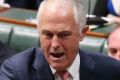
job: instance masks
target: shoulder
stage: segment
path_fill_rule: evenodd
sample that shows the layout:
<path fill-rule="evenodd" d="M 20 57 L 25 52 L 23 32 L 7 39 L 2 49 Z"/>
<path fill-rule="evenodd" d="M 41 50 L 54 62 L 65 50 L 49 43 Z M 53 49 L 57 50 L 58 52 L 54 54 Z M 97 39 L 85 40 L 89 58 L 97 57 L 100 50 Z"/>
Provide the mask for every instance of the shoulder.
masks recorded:
<path fill-rule="evenodd" d="M 120 63 L 120 62 L 106 55 L 104 55 L 101 53 L 90 52 L 86 52 L 86 56 L 87 55 L 93 60 L 96 62 L 101 61 L 99 62 L 106 63 L 107 61 L 108 65 L 110 62 L 110 64 L 115 63 Z"/>
<path fill-rule="evenodd" d="M 38 53 L 42 53 L 40 48 L 35 48 L 33 47 L 33 48 L 30 48 L 26 50 L 16 54 L 16 55 L 8 59 L 8 60 L 10 60 L 11 62 L 16 63 L 16 64 L 19 63 L 19 64 L 24 62 L 24 63 L 31 60 L 34 60 L 35 58 Z M 17 63 L 16 62 L 17 62 Z"/>
<path fill-rule="evenodd" d="M 20 69 L 18 70 L 23 69 L 24 66 L 24 69 L 28 67 L 32 66 L 33 63 L 36 58 L 37 55 L 39 55 L 39 56 L 43 54 L 39 54 L 37 53 L 42 53 L 40 48 L 30 48 L 22 52 L 18 53 L 15 55 L 11 57 L 4 61 L 2 65 L 4 67 L 5 66 L 9 67 L 6 65 L 12 65 L 10 66 L 15 67 L 16 71 L 18 69 Z"/>
<path fill-rule="evenodd" d="M 21 80 L 25 79 L 26 80 L 30 80 L 25 78 L 29 78 L 28 74 L 32 74 L 28 72 L 31 72 L 33 69 L 33 67 L 32 67 L 36 58 L 39 58 L 36 56 L 42 56 L 42 50 L 39 48 L 31 48 L 29 49 L 28 49 L 20 53 L 19 53 L 16 55 L 12 57 L 7 59 L 8 60 L 5 60 L 1 66 L 0 73 L 0 80 L 2 80 L 1 77 L 2 75 L 2 77 L 6 76 L 6 78 L 12 78 L 16 80 L 18 80 L 18 78 L 20 75 L 22 79 Z"/>
<path fill-rule="evenodd" d="M 98 67 L 102 67 L 101 68 L 106 66 L 107 68 L 108 66 L 110 67 L 108 68 L 113 67 L 119 66 L 120 68 L 120 61 L 118 61 L 108 56 L 102 55 L 102 53 L 98 53 L 92 52 L 88 51 L 90 52 L 83 51 L 81 51 L 79 52 L 83 54 L 80 54 L 80 58 L 87 60 L 89 59 L 90 60 L 94 62 L 95 62 L 95 63 Z"/>
<path fill-rule="evenodd" d="M 106 70 L 110 71 L 108 70 L 120 71 L 120 61 L 118 61 L 108 56 L 102 55 L 102 53 L 95 53 L 85 52 L 85 56 L 86 55 L 92 59 L 92 61 L 94 61 L 97 68 L 99 68 L 103 70 L 105 70 L 108 71 Z M 118 73 L 120 73 L 119 71 Z"/>
<path fill-rule="evenodd" d="M 120 62 L 112 58 L 107 56 L 101 55 L 101 53 L 97 53 L 89 52 L 82 51 L 80 55 L 81 64 L 82 68 L 84 66 L 83 70 L 85 67 L 85 69 L 89 69 L 90 70 L 96 74 L 100 74 L 101 78 L 103 77 L 103 78 L 107 77 L 106 78 L 113 80 L 110 78 L 113 78 L 115 80 L 119 80 L 120 72 Z"/>

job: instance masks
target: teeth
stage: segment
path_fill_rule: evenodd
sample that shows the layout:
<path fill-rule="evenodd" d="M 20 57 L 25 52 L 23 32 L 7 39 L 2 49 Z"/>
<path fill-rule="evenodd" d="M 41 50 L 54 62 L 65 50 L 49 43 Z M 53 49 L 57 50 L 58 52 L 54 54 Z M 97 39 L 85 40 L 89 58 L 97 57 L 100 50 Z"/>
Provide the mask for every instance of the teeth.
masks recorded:
<path fill-rule="evenodd" d="M 63 53 L 51 53 L 52 56 L 58 58 L 63 56 L 65 54 Z"/>

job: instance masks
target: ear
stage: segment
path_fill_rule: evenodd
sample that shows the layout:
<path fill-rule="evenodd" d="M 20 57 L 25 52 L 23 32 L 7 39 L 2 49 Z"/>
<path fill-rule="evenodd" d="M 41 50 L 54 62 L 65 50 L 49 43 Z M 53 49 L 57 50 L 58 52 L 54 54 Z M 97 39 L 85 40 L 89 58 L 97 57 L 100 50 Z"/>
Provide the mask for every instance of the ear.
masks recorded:
<path fill-rule="evenodd" d="M 85 36 L 87 31 L 89 31 L 89 26 L 87 25 L 85 25 L 85 29 L 84 27 L 82 31 L 83 36 Z"/>
<path fill-rule="evenodd" d="M 87 31 L 89 31 L 89 26 L 87 25 L 86 24 L 82 30 L 80 38 L 80 41 L 82 41 L 84 37 L 85 36 Z"/>

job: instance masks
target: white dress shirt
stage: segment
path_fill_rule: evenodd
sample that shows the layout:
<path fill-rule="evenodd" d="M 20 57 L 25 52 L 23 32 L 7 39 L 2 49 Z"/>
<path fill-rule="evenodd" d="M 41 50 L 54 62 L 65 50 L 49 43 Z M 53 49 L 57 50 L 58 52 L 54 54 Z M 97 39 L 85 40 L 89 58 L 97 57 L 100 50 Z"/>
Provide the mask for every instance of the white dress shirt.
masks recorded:
<path fill-rule="evenodd" d="M 80 80 L 80 75 L 79 77 L 80 71 L 79 73 L 80 63 L 80 57 L 79 52 L 76 57 L 71 66 L 66 69 L 70 74 L 72 76 L 68 76 L 70 77 L 66 80 Z M 60 76 L 54 73 L 56 73 L 56 70 L 50 66 L 51 69 L 53 74 L 54 74 L 55 80 L 61 80 Z"/>

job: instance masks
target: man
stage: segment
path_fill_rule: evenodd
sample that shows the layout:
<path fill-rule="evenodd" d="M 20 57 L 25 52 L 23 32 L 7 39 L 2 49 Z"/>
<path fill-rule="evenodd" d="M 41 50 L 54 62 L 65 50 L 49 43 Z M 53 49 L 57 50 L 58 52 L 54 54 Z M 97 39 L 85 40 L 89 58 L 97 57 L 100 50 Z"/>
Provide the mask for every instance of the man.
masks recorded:
<path fill-rule="evenodd" d="M 111 19 L 110 23 L 111 22 L 117 24 L 119 27 L 120 25 L 120 16 L 119 18 L 120 14 L 120 4 L 119 0 L 95 0 L 97 1 L 94 9 L 93 14 L 97 16 L 106 16 L 106 17 Z M 99 7 L 100 5 L 101 7 Z M 103 6 L 101 6 L 101 5 L 102 5 Z"/>
<path fill-rule="evenodd" d="M 37 26 L 39 31 L 40 36 L 41 48 L 32 48 L 22 52 L 15 56 L 5 61 L 1 67 L 0 74 L 0 80 L 120 80 L 120 62 L 115 60 L 111 58 L 93 54 L 88 54 L 85 52 L 79 49 L 79 43 L 83 38 L 88 28 L 85 24 L 86 22 L 86 18 L 79 0 L 45 0 L 47 1 L 43 1 L 39 9 L 37 17 L 38 22 Z M 64 76 L 63 74 L 64 71 Z"/>
<path fill-rule="evenodd" d="M 109 36 L 108 41 L 108 56 L 109 56 L 116 59 L 120 61 L 120 43 L 119 45 L 120 41 L 120 27 L 119 27 L 112 32 L 111 33 Z"/>

